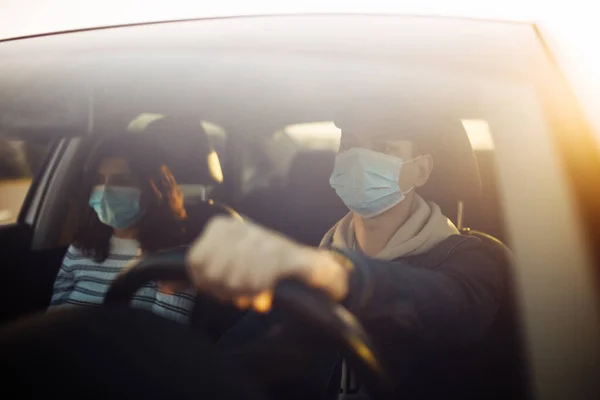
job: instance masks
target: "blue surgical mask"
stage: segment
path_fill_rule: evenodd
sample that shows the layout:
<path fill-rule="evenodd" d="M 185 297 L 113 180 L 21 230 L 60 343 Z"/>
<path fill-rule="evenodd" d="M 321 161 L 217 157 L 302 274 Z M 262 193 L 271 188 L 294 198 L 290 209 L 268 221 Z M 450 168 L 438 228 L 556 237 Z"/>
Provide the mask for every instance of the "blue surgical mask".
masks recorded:
<path fill-rule="evenodd" d="M 101 185 L 94 188 L 89 200 L 89 204 L 96 212 L 100 221 L 105 224 L 117 229 L 126 229 L 133 226 L 140 219 L 142 215 L 140 204 L 141 191 L 137 188 L 105 186 Z"/>
<path fill-rule="evenodd" d="M 330 178 L 330 185 L 350 210 L 365 218 L 372 218 L 390 209 L 405 199 L 405 194 L 412 191 L 414 187 L 402 193 L 398 183 L 403 164 L 416 159 L 405 161 L 396 157 L 361 148 L 352 148 L 337 155 L 334 170 Z"/>

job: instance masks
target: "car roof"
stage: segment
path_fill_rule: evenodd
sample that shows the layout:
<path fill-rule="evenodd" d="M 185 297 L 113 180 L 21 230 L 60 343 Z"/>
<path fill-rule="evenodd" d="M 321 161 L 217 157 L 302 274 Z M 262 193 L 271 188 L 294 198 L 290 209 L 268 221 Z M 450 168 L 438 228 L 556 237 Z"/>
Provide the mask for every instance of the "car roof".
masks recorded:
<path fill-rule="evenodd" d="M 473 1 L 454 1 L 450 4 L 446 1 L 430 0 L 394 2 L 373 0 L 368 2 L 348 0 L 319 1 L 307 0 L 300 2 L 274 2 L 270 0 L 202 2 L 192 2 L 185 0 L 173 0 L 149 5 L 147 1 L 135 0 L 110 0 L 94 1 L 64 0 L 49 2 L 42 2 L 34 0 L 19 0 L 18 5 L 12 7 L 4 5 L 0 14 L 0 39 L 6 39 L 66 31 L 143 23 L 228 17 L 312 14 L 360 14 L 437 16 L 488 19 L 510 21 L 533 21 L 535 15 L 541 11 L 517 1 L 510 7 L 510 1 L 502 3 L 502 7 L 497 8 L 485 6 Z"/>

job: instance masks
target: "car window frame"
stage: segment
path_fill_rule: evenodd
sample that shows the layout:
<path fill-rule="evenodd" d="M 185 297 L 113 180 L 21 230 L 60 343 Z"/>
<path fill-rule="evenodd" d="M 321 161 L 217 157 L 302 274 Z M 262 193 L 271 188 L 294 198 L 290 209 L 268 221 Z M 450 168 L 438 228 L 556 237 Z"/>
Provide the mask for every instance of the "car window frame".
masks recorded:
<path fill-rule="evenodd" d="M 60 156 L 62 146 L 60 143 L 60 139 L 52 139 L 48 145 L 48 149 L 39 169 L 32 174 L 30 186 L 24 200 L 15 223 L 18 224 L 27 224 L 33 226 L 35 223 L 35 217 L 38 213 L 32 213 L 31 210 L 36 209 L 39 203 L 42 190 L 46 188 L 45 182 L 46 182 L 53 165 Z"/>
<path fill-rule="evenodd" d="M 23 208 L 19 218 L 19 223 L 30 226 L 33 230 L 33 236 L 31 244 L 31 250 L 41 250 L 56 247 L 59 243 L 64 226 L 60 221 L 65 221 L 63 213 L 67 213 L 68 196 L 71 191 L 67 190 L 72 176 L 77 172 L 77 165 L 75 165 L 76 154 L 80 144 L 80 138 L 69 137 L 58 139 L 53 151 L 48 153 L 47 163 L 39 175 L 35 177 L 27 199 L 27 208 Z"/>
<path fill-rule="evenodd" d="M 569 123 L 575 122 L 580 127 L 586 126 L 584 116 L 567 84 L 532 24 L 530 38 L 522 43 L 533 61 L 531 68 L 534 72 L 531 89 L 538 103 L 539 121 L 519 126 L 515 132 L 514 122 L 505 121 L 501 131 L 509 132 L 513 131 L 513 135 L 495 135 L 497 175 L 505 213 L 504 217 L 514 256 L 514 279 L 519 321 L 524 346 L 527 371 L 534 398 L 595 398 L 598 393 L 594 366 L 600 358 L 600 326 L 598 300 L 598 286 L 593 283 L 595 277 L 593 251 L 585 237 L 590 228 L 585 222 L 586 211 L 578 197 L 589 192 L 578 192 L 574 180 L 578 165 L 569 165 L 574 148 L 589 145 L 593 139 L 591 130 L 582 129 L 579 134 L 588 138 L 567 150 L 560 145 L 573 137 L 564 136 L 570 129 Z M 545 185 L 523 185 L 532 181 L 532 177 L 538 177 Z M 527 140 L 518 141 L 519 131 Z M 533 168 L 527 168 L 533 157 Z M 598 156 L 592 155 L 595 165 Z M 492 131 L 499 127 L 492 124 Z"/>
<path fill-rule="evenodd" d="M 0 227 L 4 228 L 8 228 L 20 225 L 27 225 L 32 226 L 35 222 L 35 213 L 30 213 L 36 206 L 34 203 L 36 197 L 36 193 L 40 194 L 40 189 L 43 185 L 44 177 L 51 168 L 52 160 L 56 155 L 60 140 L 59 138 L 54 138 L 42 139 L 35 136 L 31 137 L 27 135 L 21 135 L 13 133 L 8 135 L 1 135 L 2 139 L 11 141 L 36 142 L 46 147 L 43 157 L 40 163 L 39 168 L 35 169 L 30 169 L 30 174 L 22 178 L 30 181 L 15 218 L 6 222 L 0 223 Z"/>

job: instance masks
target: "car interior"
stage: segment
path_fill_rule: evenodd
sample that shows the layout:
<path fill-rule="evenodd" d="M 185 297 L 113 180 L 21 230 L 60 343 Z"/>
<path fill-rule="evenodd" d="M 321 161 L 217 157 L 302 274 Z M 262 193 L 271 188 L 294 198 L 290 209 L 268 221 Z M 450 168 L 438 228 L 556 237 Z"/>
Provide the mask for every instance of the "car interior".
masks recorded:
<path fill-rule="evenodd" d="M 3 136 L 52 143 L 33 185 L 50 185 L 53 189 L 40 195 L 33 189 L 25 205 L 38 204 L 35 216 L 24 207 L 18 221 L 33 223 L 0 232 L 0 243 L 12 243 L 11 258 L 18 266 L 11 270 L 14 284 L 8 294 L 2 316 L 3 322 L 47 308 L 56 274 L 73 233 L 72 192 L 78 185 L 83 165 L 94 142 L 110 135 L 136 135 L 137 139 L 157 141 L 185 195 L 187 244 L 200 235 L 207 221 L 217 214 L 252 220 L 305 244 L 317 247 L 325 233 L 348 211 L 328 184 L 340 138 L 334 121 L 340 110 L 350 114 L 357 99 L 387 102 L 392 97 L 394 108 L 404 119 L 431 123 L 437 142 L 432 151 L 435 164 L 433 175 L 420 194 L 437 203 L 464 234 L 480 235 L 505 261 L 507 286 L 512 280 L 508 250 L 511 243 L 504 226 L 502 203 L 497 178 L 493 136 L 505 134 L 520 126 L 513 116 L 535 118 L 535 109 L 526 117 L 519 110 L 531 106 L 534 95 L 527 86 L 526 60 L 516 57 L 509 41 L 494 51 L 486 50 L 484 38 L 504 35 L 495 29 L 485 30 L 481 42 L 451 43 L 456 49 L 455 64 L 441 68 L 436 55 L 402 42 L 403 55 L 392 59 L 388 50 L 370 46 L 366 38 L 358 44 L 359 51 L 339 41 L 336 56 L 324 62 L 321 55 L 328 47 L 313 41 L 311 50 L 296 42 L 298 52 L 285 51 L 286 43 L 267 41 L 268 29 L 250 34 L 254 52 L 240 52 L 240 44 L 217 32 L 203 31 L 210 37 L 194 42 L 190 37 L 171 48 L 170 36 L 178 38 L 180 33 L 167 26 L 146 28 L 143 33 L 134 29 L 85 32 L 74 36 L 49 36 L 30 43 L 28 52 L 48 45 L 49 51 L 39 51 L 40 65 L 27 65 L 16 43 L 8 43 L 4 54 L 14 54 L 14 62 L 1 66 L 0 75 L 12 74 L 16 79 L 1 82 L 0 92 L 20 95 L 0 97 Z M 507 305 L 504 326 L 494 330 L 499 339 L 483 352 L 504 382 L 487 383 L 509 388 L 511 396 L 524 394 L 523 365 L 513 303 Z M 409 31 L 424 41 L 430 40 L 426 24 L 418 23 Z M 35 251 L 21 251 L 16 241 L 28 237 Z M 89 52 L 89 42 L 103 43 L 105 51 Z M 156 115 L 146 124 L 133 123 L 145 115 Z M 307 136 L 298 136 L 290 127 L 300 125 Z M 385 28 L 371 21 L 367 28 L 378 31 Z M 347 378 L 347 395 L 356 388 Z M 443 114 L 448 124 L 439 124 L 436 116 Z M 283 51 L 274 57 L 273 42 Z M 486 51 L 487 57 L 471 57 Z M 456 26 L 468 32 L 472 27 Z"/>
<path fill-rule="evenodd" d="M 169 116 L 151 123 L 141 132 L 129 132 L 123 129 L 122 135 L 137 135 L 139 140 L 152 140 L 158 143 L 174 175 L 184 190 L 185 196 L 187 244 L 199 236 L 208 220 L 215 215 L 225 215 L 243 219 L 247 218 L 308 245 L 318 246 L 324 234 L 348 211 L 329 185 L 329 177 L 333 168 L 336 151 L 296 146 L 289 162 L 283 163 L 285 176 L 281 179 L 279 171 L 264 171 L 276 165 L 277 160 L 257 169 L 258 173 L 272 177 L 264 179 L 237 199 L 229 199 L 220 187 L 229 177 L 221 171 L 231 171 L 233 166 L 222 168 L 219 159 L 200 120 L 191 118 L 174 118 Z M 439 204 L 447 216 L 467 234 L 474 234 L 468 230 L 484 232 L 499 241 L 503 240 L 500 218 L 478 218 L 478 216 L 502 215 L 493 172 L 493 150 L 474 151 L 466 131 L 458 119 L 452 127 L 445 127 L 443 136 L 438 137 L 441 144 L 432 154 L 437 165 L 429 183 L 419 191 L 426 198 Z M 514 394 L 523 390 L 519 356 L 517 330 L 512 315 L 505 315 L 494 331 L 498 339 L 486 351 L 486 356 L 495 361 L 492 367 Z M 27 311 L 43 310 L 48 305 L 54 279 L 69 241 L 72 224 L 63 225 L 63 245 L 38 253 L 27 273 L 27 286 L 35 282 L 36 295 L 27 297 Z M 235 136 L 229 135 L 226 139 L 226 151 L 232 148 L 243 149 L 240 158 L 255 157 L 247 161 L 251 163 L 282 153 L 273 148 L 276 144 L 265 145 L 264 141 L 273 140 L 272 136 L 259 137 L 253 144 L 253 151 L 246 150 L 248 143 L 234 145 Z M 214 330 L 209 333 L 215 340 L 241 315 L 221 310 L 223 316 L 211 317 Z M 349 370 L 340 366 L 343 392 L 350 397 L 359 391 L 359 381 Z M 89 149 L 97 138 L 83 138 L 73 165 L 85 161 Z M 80 177 L 75 173 L 71 180 L 74 189 Z M 509 262 L 506 261 L 506 280 L 510 280 Z M 76 217 L 67 211 L 66 221 L 73 221 Z M 224 160 L 232 160 L 231 154 L 221 154 Z M 506 305 L 505 309 L 514 310 L 513 305 Z M 512 342 L 506 343 L 507 336 L 512 337 Z M 480 384 L 489 375 L 482 375 Z"/>

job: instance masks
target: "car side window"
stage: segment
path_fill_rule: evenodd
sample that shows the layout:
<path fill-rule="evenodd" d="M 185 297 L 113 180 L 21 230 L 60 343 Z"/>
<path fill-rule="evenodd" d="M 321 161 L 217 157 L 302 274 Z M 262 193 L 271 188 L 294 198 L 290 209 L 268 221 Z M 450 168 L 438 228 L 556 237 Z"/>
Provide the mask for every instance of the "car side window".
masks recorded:
<path fill-rule="evenodd" d="M 254 139 L 253 143 L 249 143 L 243 146 L 242 157 L 241 195 L 246 195 L 254 191 L 263 189 L 267 187 L 276 187 L 287 179 L 291 163 L 298 151 L 315 150 L 325 150 L 338 151 L 341 132 L 331 120 L 323 122 L 312 122 L 289 125 L 271 134 Z"/>
<path fill-rule="evenodd" d="M 242 196 L 266 187 L 276 187 L 288 177 L 290 166 L 298 151 L 326 150 L 337 152 L 340 146 L 341 136 L 341 130 L 335 125 L 334 121 L 315 121 L 288 125 L 271 134 L 254 139 L 253 143 L 248 143 L 243 146 L 241 161 L 242 165 L 241 188 Z M 476 154 L 493 152 L 494 146 L 487 121 L 480 119 L 462 119 L 461 122 Z"/>
<path fill-rule="evenodd" d="M 278 149 L 272 153 L 279 155 L 279 169 L 277 173 L 282 176 L 288 176 L 291 162 L 299 151 L 326 150 L 337 152 L 340 145 L 341 130 L 335 126 L 334 121 L 318 121 L 290 125 L 286 126 L 282 129 L 274 134 L 272 138 L 272 146 Z M 286 152 L 281 150 L 286 148 Z"/>
<path fill-rule="evenodd" d="M 41 168 L 50 146 L 50 143 L 43 143 L 32 140 L 12 140 L 0 139 L 0 225 L 8 224 L 16 222 L 28 192 L 31 186 L 33 178 Z"/>

